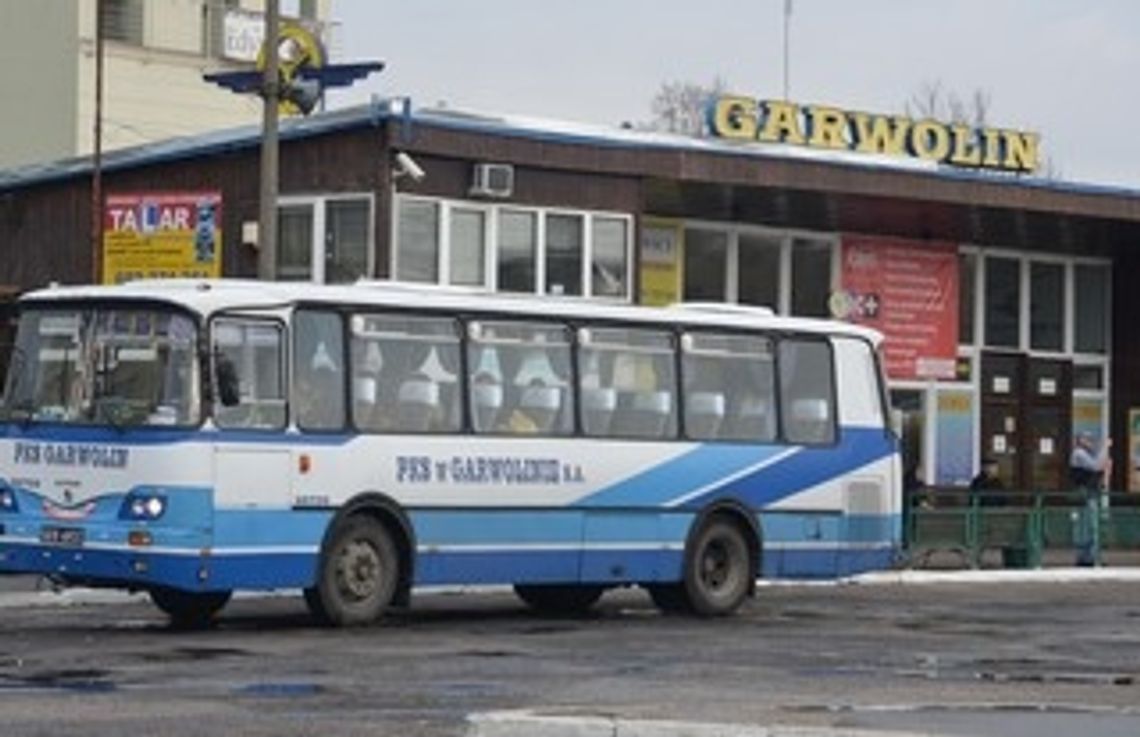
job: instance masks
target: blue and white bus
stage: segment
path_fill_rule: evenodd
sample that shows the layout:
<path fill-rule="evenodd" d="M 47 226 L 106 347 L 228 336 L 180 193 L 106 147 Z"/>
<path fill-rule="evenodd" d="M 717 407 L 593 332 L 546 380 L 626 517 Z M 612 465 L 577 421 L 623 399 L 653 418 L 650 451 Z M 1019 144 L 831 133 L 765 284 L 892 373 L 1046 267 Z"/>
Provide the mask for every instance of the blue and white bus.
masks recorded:
<path fill-rule="evenodd" d="M 142 590 L 177 623 L 206 623 L 237 590 L 301 589 L 315 617 L 338 626 L 370 623 L 424 585 L 510 584 L 535 609 L 588 609 L 610 587 L 643 586 L 659 608 L 705 615 L 730 614 L 752 592 L 758 577 L 838 576 L 891 565 L 900 542 L 900 462 L 888 416 L 876 332 L 843 323 L 773 316 L 771 310 L 700 303 L 658 308 L 483 294 L 376 282 L 329 286 L 258 282 L 170 280 L 89 287 L 53 287 L 25 295 L 0 412 L 0 572 L 44 573 L 63 583 Z"/>

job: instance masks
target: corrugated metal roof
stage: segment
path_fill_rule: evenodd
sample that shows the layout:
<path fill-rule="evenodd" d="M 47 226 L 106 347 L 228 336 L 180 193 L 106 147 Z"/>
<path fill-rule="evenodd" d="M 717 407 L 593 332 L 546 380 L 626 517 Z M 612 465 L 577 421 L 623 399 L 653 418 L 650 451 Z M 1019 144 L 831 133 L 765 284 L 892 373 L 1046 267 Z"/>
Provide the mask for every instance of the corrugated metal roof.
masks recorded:
<path fill-rule="evenodd" d="M 648 131 L 518 116 L 447 109 L 419 109 L 409 114 L 408 123 L 477 133 L 564 143 L 626 149 L 680 150 L 735 156 L 814 162 L 874 171 L 896 171 L 945 179 L 1030 188 L 1083 195 L 1140 198 L 1140 188 L 1073 182 L 957 168 L 909 158 L 815 149 L 792 145 L 730 142 L 715 138 L 699 138 Z M 249 125 L 171 139 L 104 153 L 103 171 L 110 172 L 251 148 L 260 144 L 260 125 Z M 283 141 L 378 125 L 390 119 L 403 118 L 393 101 L 375 99 L 369 104 L 283 121 L 280 134 Z M 86 156 L 0 171 L 0 192 L 90 174 L 93 158 Z"/>

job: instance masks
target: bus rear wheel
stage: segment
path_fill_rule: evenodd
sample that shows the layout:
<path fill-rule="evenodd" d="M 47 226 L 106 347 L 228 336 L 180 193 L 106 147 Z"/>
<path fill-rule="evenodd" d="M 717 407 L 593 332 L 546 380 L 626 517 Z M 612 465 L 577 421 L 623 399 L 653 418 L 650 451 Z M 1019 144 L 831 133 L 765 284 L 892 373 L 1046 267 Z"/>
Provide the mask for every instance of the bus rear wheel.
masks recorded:
<path fill-rule="evenodd" d="M 664 613 L 683 613 L 709 617 L 729 615 L 738 609 L 750 592 L 756 573 L 756 566 L 752 558 L 751 547 L 741 524 L 724 515 L 713 515 L 695 530 L 687 547 L 682 582 L 670 584 L 654 584 L 647 586 L 652 601 Z"/>
<path fill-rule="evenodd" d="M 519 598 L 534 610 L 549 614 L 580 614 L 589 610 L 600 598 L 605 590 L 603 586 L 591 585 L 516 585 L 514 589 Z"/>
<path fill-rule="evenodd" d="M 213 620 L 215 616 L 228 602 L 232 596 L 232 591 L 202 592 L 191 592 L 170 588 L 154 588 L 149 591 L 150 597 L 155 606 L 168 616 L 173 627 L 181 629 L 199 629 L 208 626 Z"/>
<path fill-rule="evenodd" d="M 741 524 L 724 515 L 713 515 L 697 529 L 685 561 L 685 570 L 682 585 L 687 603 L 692 612 L 701 616 L 721 616 L 731 614 L 740 607 L 752 589 L 757 569 L 750 553 L 751 548 Z"/>
<path fill-rule="evenodd" d="M 398 558 L 395 545 L 388 530 L 378 521 L 369 517 L 353 516 L 337 524 L 321 557 L 316 585 L 305 591 L 305 598 L 312 614 L 321 622 L 337 626 L 359 626 L 373 623 L 381 617 L 393 599 L 399 575 Z"/>

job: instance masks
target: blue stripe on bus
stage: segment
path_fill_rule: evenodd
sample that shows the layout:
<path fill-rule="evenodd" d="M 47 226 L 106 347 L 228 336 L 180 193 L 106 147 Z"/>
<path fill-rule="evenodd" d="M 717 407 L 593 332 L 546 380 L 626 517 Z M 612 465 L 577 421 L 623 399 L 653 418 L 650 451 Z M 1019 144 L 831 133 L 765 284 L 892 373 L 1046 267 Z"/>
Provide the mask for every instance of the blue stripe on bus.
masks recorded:
<path fill-rule="evenodd" d="M 280 545 L 311 545 L 316 550 L 320 545 L 334 512 L 326 510 L 294 510 L 286 508 L 253 510 L 227 509 L 217 509 L 214 514 L 213 541 L 214 546 L 223 548 L 245 546 L 254 547 Z"/>
<path fill-rule="evenodd" d="M 754 508 L 759 508 L 786 498 L 797 492 L 836 478 L 895 453 L 895 442 L 884 430 L 847 428 L 841 431 L 841 440 L 837 445 L 823 448 L 801 447 L 772 463 L 773 458 L 788 452 L 789 447 L 716 444 L 702 445 L 679 457 L 611 485 L 580 500 L 577 506 L 621 506 L 656 507 L 678 502 L 686 509 L 700 509 L 718 498 L 729 496 L 740 499 Z M 770 464 L 751 471 L 746 470 L 766 462 Z"/>

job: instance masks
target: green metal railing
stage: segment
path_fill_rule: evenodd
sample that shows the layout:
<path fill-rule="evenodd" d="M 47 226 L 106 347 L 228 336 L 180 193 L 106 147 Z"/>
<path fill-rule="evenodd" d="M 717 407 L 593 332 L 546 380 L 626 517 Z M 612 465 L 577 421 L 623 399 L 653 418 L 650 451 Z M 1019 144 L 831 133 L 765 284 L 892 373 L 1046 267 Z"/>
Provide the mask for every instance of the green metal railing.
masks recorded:
<path fill-rule="evenodd" d="M 1088 509 L 1085 494 L 1077 492 L 1013 492 L 1009 491 L 972 493 L 964 489 L 929 489 L 911 495 L 904 518 L 904 531 L 908 562 L 914 566 L 940 551 L 957 552 L 972 567 L 980 567 L 986 551 L 1001 550 L 1004 565 L 1011 567 L 1040 567 L 1046 550 L 1076 550 L 1084 544 L 1089 533 Z M 1110 493 L 1102 495 L 1098 515 L 1100 550 L 1140 550 L 1140 493 Z"/>

